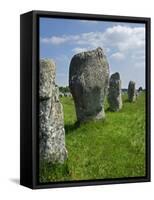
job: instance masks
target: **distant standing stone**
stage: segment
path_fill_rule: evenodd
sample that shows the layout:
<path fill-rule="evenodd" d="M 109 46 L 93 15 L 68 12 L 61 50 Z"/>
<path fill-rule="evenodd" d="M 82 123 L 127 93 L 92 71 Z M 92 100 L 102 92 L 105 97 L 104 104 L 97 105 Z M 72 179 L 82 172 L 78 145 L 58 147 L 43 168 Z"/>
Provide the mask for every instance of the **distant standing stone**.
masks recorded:
<path fill-rule="evenodd" d="M 67 151 L 65 147 L 65 132 L 64 128 L 63 109 L 61 104 L 59 101 L 59 90 L 57 86 L 55 84 L 55 72 L 56 68 L 54 62 L 51 60 L 45 59 L 41 59 L 40 62 L 40 86 L 39 90 L 40 106 L 39 117 L 40 121 L 39 134 L 40 161 L 41 160 L 53 163 L 63 163 L 64 161 L 67 157 Z"/>
<path fill-rule="evenodd" d="M 140 86 L 138 90 L 139 92 L 144 90 L 143 89 L 142 87 L 141 87 Z"/>
<path fill-rule="evenodd" d="M 59 94 L 59 97 L 63 97 L 64 95 L 61 91 Z"/>
<path fill-rule="evenodd" d="M 104 106 L 104 99 L 106 95 L 108 87 L 109 77 L 109 65 L 106 57 L 102 49 L 100 47 L 95 50 L 84 52 L 74 55 L 72 59 L 70 64 L 69 77 L 69 85 L 75 104 L 77 119 L 80 122 L 104 118 L 105 117 Z"/>
<path fill-rule="evenodd" d="M 129 102 L 135 102 L 136 100 L 136 93 L 135 82 L 134 81 L 130 81 L 128 87 L 128 98 Z"/>
<path fill-rule="evenodd" d="M 109 81 L 109 85 L 108 98 L 109 107 L 111 111 L 119 111 L 122 107 L 122 101 L 121 88 L 121 84 L 120 75 L 117 71 L 116 73 L 112 74 Z"/>

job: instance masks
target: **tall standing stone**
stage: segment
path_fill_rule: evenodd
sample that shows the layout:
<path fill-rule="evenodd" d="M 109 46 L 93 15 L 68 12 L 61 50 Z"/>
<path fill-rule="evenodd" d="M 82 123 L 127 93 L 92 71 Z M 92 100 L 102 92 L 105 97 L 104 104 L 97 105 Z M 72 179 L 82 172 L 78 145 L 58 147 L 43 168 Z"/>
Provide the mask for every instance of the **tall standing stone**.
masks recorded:
<path fill-rule="evenodd" d="M 104 99 L 106 95 L 108 87 L 109 75 L 109 65 L 106 57 L 102 49 L 98 48 L 95 50 L 84 52 L 74 55 L 72 59 L 70 64 L 69 77 L 69 85 L 75 104 L 77 119 L 80 122 L 104 118 L 105 117 L 104 106 Z"/>
<path fill-rule="evenodd" d="M 110 78 L 109 84 L 108 99 L 109 107 L 111 111 L 119 111 L 122 107 L 122 101 L 121 88 L 121 84 L 120 75 L 117 71 L 116 73 L 112 74 Z"/>
<path fill-rule="evenodd" d="M 61 104 L 59 100 L 59 90 L 57 86 L 55 84 L 55 65 L 52 60 L 45 59 L 41 59 L 40 62 L 40 78 L 39 91 L 40 105 L 39 110 L 40 108 L 39 115 L 40 122 L 39 133 L 39 140 L 40 160 L 41 160 L 53 163 L 63 163 L 64 161 L 67 157 L 67 151 L 65 147 L 65 132 L 64 128 L 63 109 Z"/>
<path fill-rule="evenodd" d="M 136 101 L 136 93 L 135 82 L 134 81 L 130 81 L 128 87 L 128 98 L 129 102 L 133 102 Z"/>

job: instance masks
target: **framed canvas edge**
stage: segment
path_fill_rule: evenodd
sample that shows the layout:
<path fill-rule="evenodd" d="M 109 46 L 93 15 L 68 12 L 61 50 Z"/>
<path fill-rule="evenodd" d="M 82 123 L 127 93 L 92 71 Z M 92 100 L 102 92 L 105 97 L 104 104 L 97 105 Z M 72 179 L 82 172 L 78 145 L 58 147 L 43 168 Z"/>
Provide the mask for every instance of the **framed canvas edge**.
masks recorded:
<path fill-rule="evenodd" d="M 150 46 L 151 40 L 151 18 L 139 17 L 121 16 L 109 15 L 105 15 L 78 13 L 59 12 L 45 11 L 31 11 L 33 17 L 32 46 L 32 184 L 30 187 L 31 189 L 52 188 L 82 186 L 93 186 L 97 185 L 116 184 L 129 183 L 150 182 L 151 180 L 151 134 L 150 135 L 151 127 L 151 110 L 150 112 L 151 106 L 151 96 L 150 92 L 151 90 L 150 86 L 151 82 L 151 73 L 150 75 L 151 67 L 151 44 Z M 147 123 L 146 130 L 146 141 L 147 149 L 146 156 L 147 154 L 146 161 L 146 176 L 142 177 L 135 177 L 107 179 L 96 180 L 74 181 L 57 182 L 41 184 L 38 180 L 39 175 L 38 166 L 38 139 L 37 135 L 38 131 L 38 116 L 36 115 L 38 102 L 38 75 L 39 71 L 37 69 L 39 56 L 38 47 L 39 43 L 38 30 L 38 21 L 39 17 L 45 17 L 49 16 L 57 18 L 76 19 L 85 19 L 96 20 L 100 19 L 101 20 L 127 22 L 141 23 L 145 23 L 146 27 L 146 86 L 147 91 L 146 94 L 146 125 Z"/>

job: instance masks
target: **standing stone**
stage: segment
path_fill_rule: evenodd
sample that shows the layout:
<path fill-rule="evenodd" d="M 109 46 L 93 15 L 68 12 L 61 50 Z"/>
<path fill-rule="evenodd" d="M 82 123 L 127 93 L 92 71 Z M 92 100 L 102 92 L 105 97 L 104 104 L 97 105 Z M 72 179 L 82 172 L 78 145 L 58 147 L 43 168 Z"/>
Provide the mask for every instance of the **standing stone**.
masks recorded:
<path fill-rule="evenodd" d="M 122 101 L 121 88 L 121 84 L 120 75 L 117 71 L 116 73 L 112 74 L 110 78 L 109 84 L 108 99 L 109 106 L 111 111 L 119 111 L 122 107 Z"/>
<path fill-rule="evenodd" d="M 138 89 L 138 92 L 142 92 L 143 90 L 144 89 L 140 86 Z"/>
<path fill-rule="evenodd" d="M 106 95 L 108 87 L 109 75 L 109 65 L 107 61 L 107 59 L 102 49 L 98 48 L 95 50 L 84 52 L 74 55 L 72 59 L 70 64 L 69 77 L 69 85 L 75 104 L 77 119 L 80 122 L 104 118 L 105 117 L 104 106 L 104 99 Z"/>
<path fill-rule="evenodd" d="M 55 65 L 52 60 L 45 59 L 41 59 L 40 62 L 40 83 L 39 88 L 40 108 L 39 115 L 40 123 L 39 136 L 40 160 L 41 160 L 53 163 L 63 163 L 64 161 L 67 157 L 67 151 L 65 147 L 65 132 L 64 128 L 63 109 L 61 104 L 59 100 L 59 90 L 58 88 L 55 84 Z"/>
<path fill-rule="evenodd" d="M 129 102 L 135 102 L 136 100 L 136 93 L 135 82 L 134 81 L 130 81 L 128 87 L 128 98 Z"/>

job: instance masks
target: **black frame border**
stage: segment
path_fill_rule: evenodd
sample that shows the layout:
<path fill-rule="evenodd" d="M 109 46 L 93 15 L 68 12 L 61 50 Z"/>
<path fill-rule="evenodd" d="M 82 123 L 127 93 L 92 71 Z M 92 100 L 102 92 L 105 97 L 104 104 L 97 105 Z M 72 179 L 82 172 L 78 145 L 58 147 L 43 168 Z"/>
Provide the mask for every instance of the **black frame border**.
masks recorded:
<path fill-rule="evenodd" d="M 32 78 L 31 76 L 32 82 L 32 130 L 32 174 L 32 182 L 29 187 L 34 189 L 47 188 L 69 187 L 76 186 L 104 185 L 109 184 L 131 183 L 144 182 L 151 182 L 151 133 L 150 135 L 151 127 L 151 93 L 150 95 L 151 89 L 150 87 L 151 83 L 151 73 L 150 75 L 151 69 L 151 18 L 137 17 L 119 16 L 109 15 L 105 15 L 78 13 L 55 12 L 47 11 L 31 11 L 30 14 L 32 14 Z M 39 183 L 39 138 L 38 136 L 39 128 L 39 71 L 39 20 L 40 17 L 54 18 L 73 19 L 96 20 L 100 21 L 104 21 L 132 23 L 140 23 L 145 24 L 146 32 L 146 70 L 145 74 L 146 86 L 146 162 L 146 176 L 140 177 L 127 177 L 123 178 L 103 179 L 90 180 L 70 181 L 51 182 L 45 183 Z M 25 184 L 20 183 L 24 186 Z"/>

